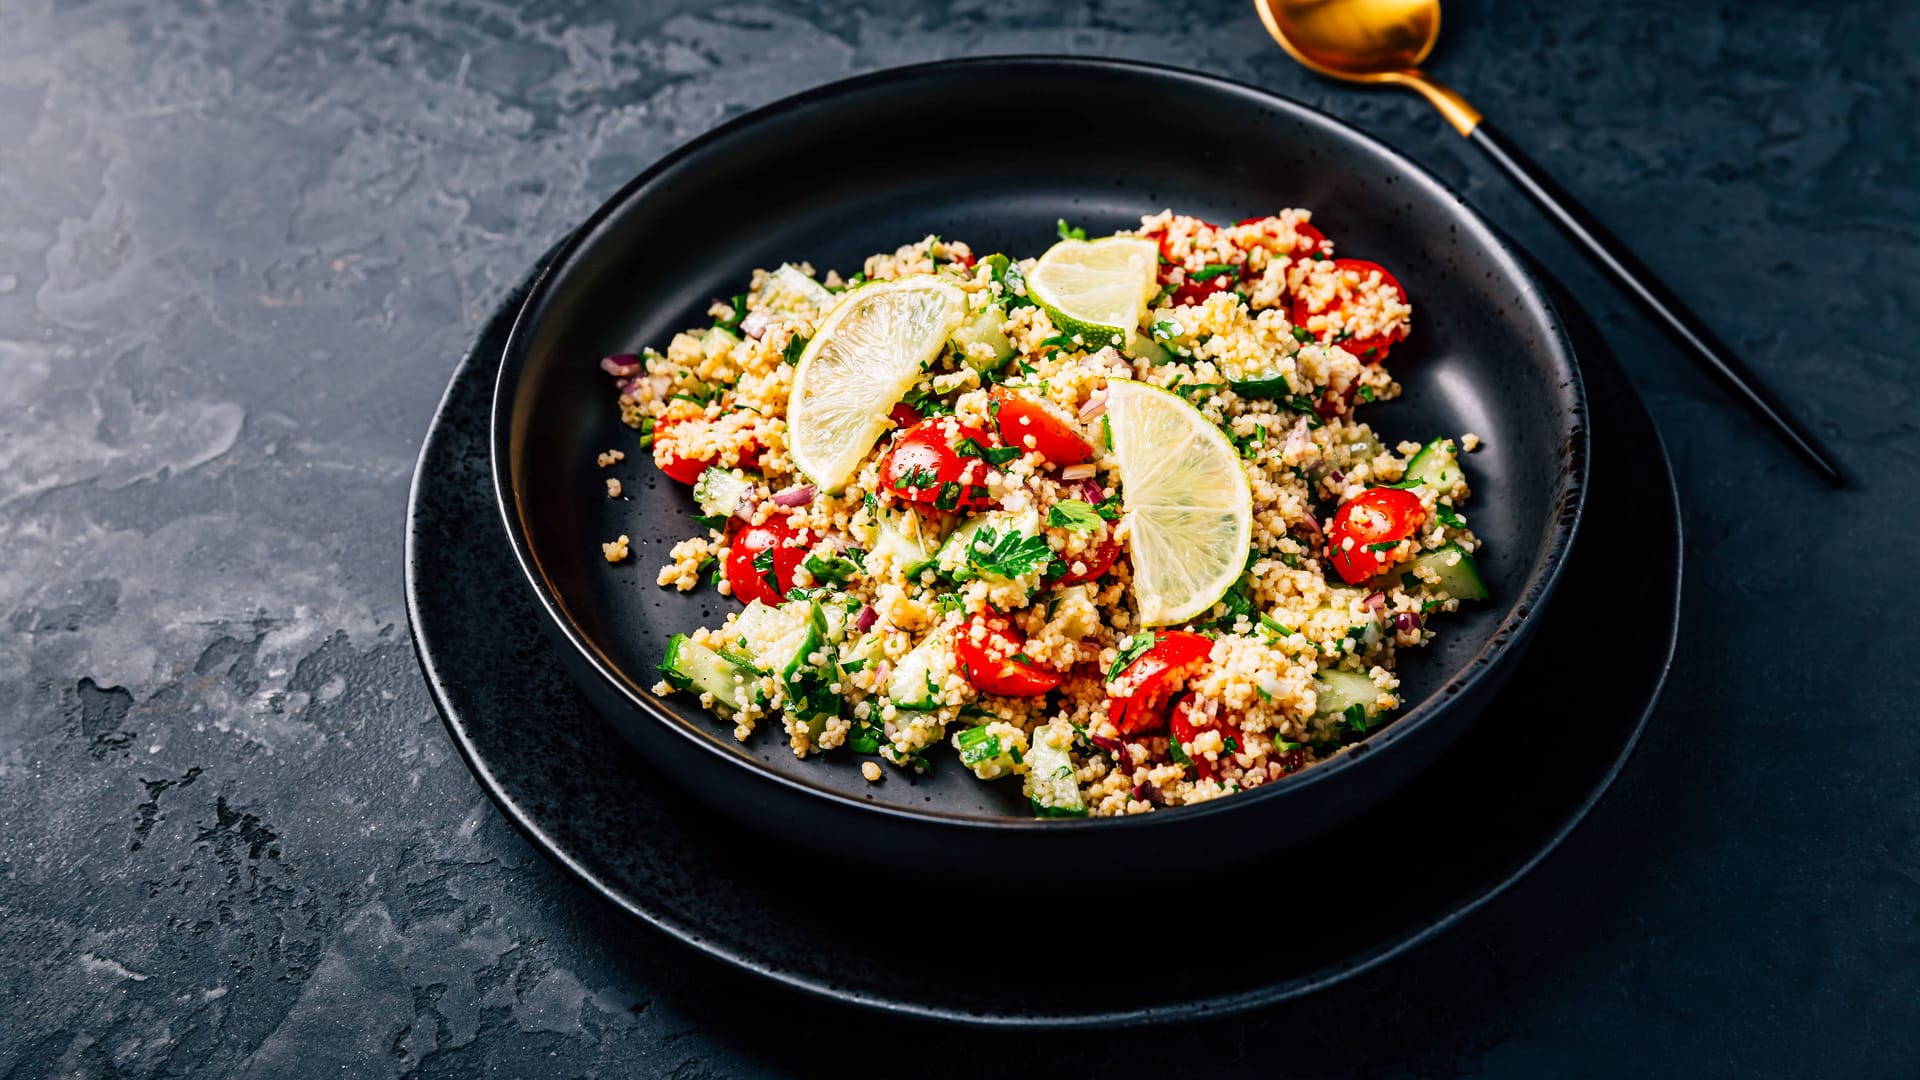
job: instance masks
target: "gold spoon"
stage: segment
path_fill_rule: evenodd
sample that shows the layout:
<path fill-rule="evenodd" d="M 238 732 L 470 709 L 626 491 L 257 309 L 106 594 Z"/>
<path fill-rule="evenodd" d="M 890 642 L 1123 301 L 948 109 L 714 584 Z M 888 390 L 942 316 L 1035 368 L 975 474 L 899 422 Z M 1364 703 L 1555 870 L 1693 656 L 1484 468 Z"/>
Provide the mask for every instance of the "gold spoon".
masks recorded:
<path fill-rule="evenodd" d="M 1584 251 L 1697 361 L 1781 436 L 1833 487 L 1845 486 L 1845 477 L 1830 455 L 1677 296 L 1550 177 L 1529 160 L 1458 93 L 1428 77 L 1419 67 L 1435 46 L 1440 28 L 1440 0 L 1253 0 L 1269 32 L 1292 57 L 1317 74 L 1345 81 L 1406 86 L 1423 95 L 1461 134 L 1487 154 L 1572 241 Z"/>

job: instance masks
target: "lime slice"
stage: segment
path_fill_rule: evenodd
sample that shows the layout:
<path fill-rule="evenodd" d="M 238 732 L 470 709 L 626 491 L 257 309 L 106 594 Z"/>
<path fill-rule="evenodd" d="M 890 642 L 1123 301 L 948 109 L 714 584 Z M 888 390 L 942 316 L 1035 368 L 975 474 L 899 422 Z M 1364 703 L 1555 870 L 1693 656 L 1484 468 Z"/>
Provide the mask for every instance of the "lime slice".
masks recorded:
<path fill-rule="evenodd" d="M 1080 335 L 1084 346 L 1091 351 L 1106 345 L 1123 345 L 1134 337 L 1150 301 L 1157 291 L 1158 247 L 1151 241 L 1135 237 L 1111 237 L 1093 241 L 1065 240 L 1046 251 L 1026 276 L 1027 295 L 1046 310 L 1056 328 L 1065 335 Z"/>
<path fill-rule="evenodd" d="M 1250 548 L 1252 501 L 1248 482 L 1232 443 L 1198 409 L 1172 393 L 1130 379 L 1109 382 L 1106 414 L 1111 425 L 1113 454 L 1119 469 L 1124 510 L 1130 523 L 1134 592 L 1143 626 L 1174 625 L 1204 614 L 1226 593 L 1243 571 Z"/>
<path fill-rule="evenodd" d="M 868 284 L 846 295 L 827 315 L 803 352 L 795 371 L 787 412 L 789 449 L 798 468 L 823 491 L 836 493 L 847 483 L 888 425 L 888 413 L 942 349 L 969 309 L 964 292 L 952 283 L 924 275 Z"/>

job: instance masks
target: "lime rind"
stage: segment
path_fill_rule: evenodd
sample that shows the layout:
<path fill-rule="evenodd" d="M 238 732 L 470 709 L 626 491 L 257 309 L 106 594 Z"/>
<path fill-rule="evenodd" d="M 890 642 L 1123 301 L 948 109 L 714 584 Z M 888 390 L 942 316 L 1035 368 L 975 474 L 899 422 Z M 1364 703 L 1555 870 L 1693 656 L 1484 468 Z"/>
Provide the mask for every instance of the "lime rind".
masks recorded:
<path fill-rule="evenodd" d="M 1028 296 L 1046 310 L 1056 330 L 1065 335 L 1079 337 L 1084 348 L 1091 351 L 1107 345 L 1123 346 L 1134 338 L 1150 301 L 1157 291 L 1158 247 L 1151 241 L 1136 237 L 1116 236 L 1092 241 L 1063 240 L 1047 250 L 1026 276 Z"/>

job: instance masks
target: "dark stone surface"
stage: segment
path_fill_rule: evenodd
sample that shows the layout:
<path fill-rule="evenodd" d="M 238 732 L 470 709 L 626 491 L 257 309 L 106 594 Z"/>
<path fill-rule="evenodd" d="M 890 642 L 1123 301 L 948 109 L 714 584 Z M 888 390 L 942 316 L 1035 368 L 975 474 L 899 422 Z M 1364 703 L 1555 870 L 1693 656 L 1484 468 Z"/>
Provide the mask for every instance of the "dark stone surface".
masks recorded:
<path fill-rule="evenodd" d="M 1206 1066 L 1313 1074 L 1902 1075 L 1920 1059 L 1920 770 L 1911 532 L 1920 482 L 1912 313 L 1920 308 L 1920 13 L 1910 5 L 1453 4 L 1436 74 L 1456 84 L 1676 285 L 1851 463 L 1862 484 L 1830 495 L 1693 370 L 1415 99 L 1315 83 L 1272 47 L 1244 3 L 674 5 L 13 3 L 0 12 L 0 895 L 0 1068 L 11 1075 L 212 1073 L 733 1075 L 778 1070 L 1164 1072 Z M 918 59 L 1009 50 L 1122 55 L 1203 66 L 1306 99 L 1377 133 L 1436 170 L 1565 277 L 1602 323 L 1668 436 L 1688 517 L 1686 625 L 1672 689 L 1637 760 L 1591 822 L 1529 880 L 1447 937 L 1365 978 L 1345 1022 L 1303 1025 L 1294 1011 L 1146 1034 L 994 1040 L 823 1011 L 717 971 L 610 911 L 536 856 L 486 804 L 434 718 L 401 626 L 400 522 L 414 452 L 453 361 L 498 295 L 539 251 L 654 155 L 735 112 L 843 74 Z M 1144 950 L 1181 947 L 1175 916 L 1100 897 L 1088 917 L 1139 926 Z M 1180 153 L 1177 133 L 1142 133 L 1161 152 Z"/>

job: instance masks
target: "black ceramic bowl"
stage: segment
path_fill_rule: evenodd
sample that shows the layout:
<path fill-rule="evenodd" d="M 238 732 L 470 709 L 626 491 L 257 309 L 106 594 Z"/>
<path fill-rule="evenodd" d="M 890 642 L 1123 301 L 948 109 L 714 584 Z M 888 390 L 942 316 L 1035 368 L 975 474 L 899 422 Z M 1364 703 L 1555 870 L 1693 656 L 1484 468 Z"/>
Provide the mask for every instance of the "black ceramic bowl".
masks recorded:
<path fill-rule="evenodd" d="M 1389 795 L 1454 741 L 1498 688 L 1553 587 L 1581 516 L 1588 444 L 1583 393 L 1569 341 L 1542 290 L 1492 230 L 1431 175 L 1376 141 L 1322 114 L 1267 93 L 1195 73 L 1110 61 L 1002 57 L 888 70 L 813 90 L 742 117 L 678 149 L 632 181 L 579 228 L 535 286 L 512 332 L 495 392 L 492 444 L 494 479 L 507 530 L 551 635 L 589 698 L 641 751 L 712 806 L 792 843 L 923 874 L 1005 884 L 1099 872 L 1143 857 L 1173 869 L 1223 869 L 1323 834 Z M 1303 774 L 1210 804 L 1119 819 L 1034 821 L 1013 782 L 980 783 L 948 756 L 927 776 L 868 784 L 844 754 L 798 761 L 773 732 L 738 744 L 729 725 L 682 697 L 655 697 L 656 665 L 671 633 L 717 623 L 732 602 L 706 588 L 687 594 L 655 587 L 653 577 L 674 541 L 698 532 L 688 491 L 659 475 L 618 420 L 610 381 L 596 370 L 599 356 L 665 343 L 676 330 L 702 323 L 710 300 L 736 292 L 752 269 L 801 260 L 850 272 L 868 255 L 934 233 L 966 240 L 976 252 L 1040 253 L 1053 240 L 1058 217 L 1103 233 L 1167 207 L 1213 220 L 1234 220 L 1291 206 L 1307 207 L 1342 254 L 1383 262 L 1405 283 L 1417 312 L 1415 334 L 1390 360 L 1406 396 L 1363 413 L 1391 440 L 1477 432 L 1484 445 L 1465 460 L 1475 496 L 1468 509 L 1493 599 L 1440 622 L 1437 646 L 1402 654 L 1403 715 L 1366 741 Z M 623 446 L 626 499 L 608 500 L 595 454 Z M 633 558 L 609 567 L 598 544 L 623 532 L 633 538 Z"/>

